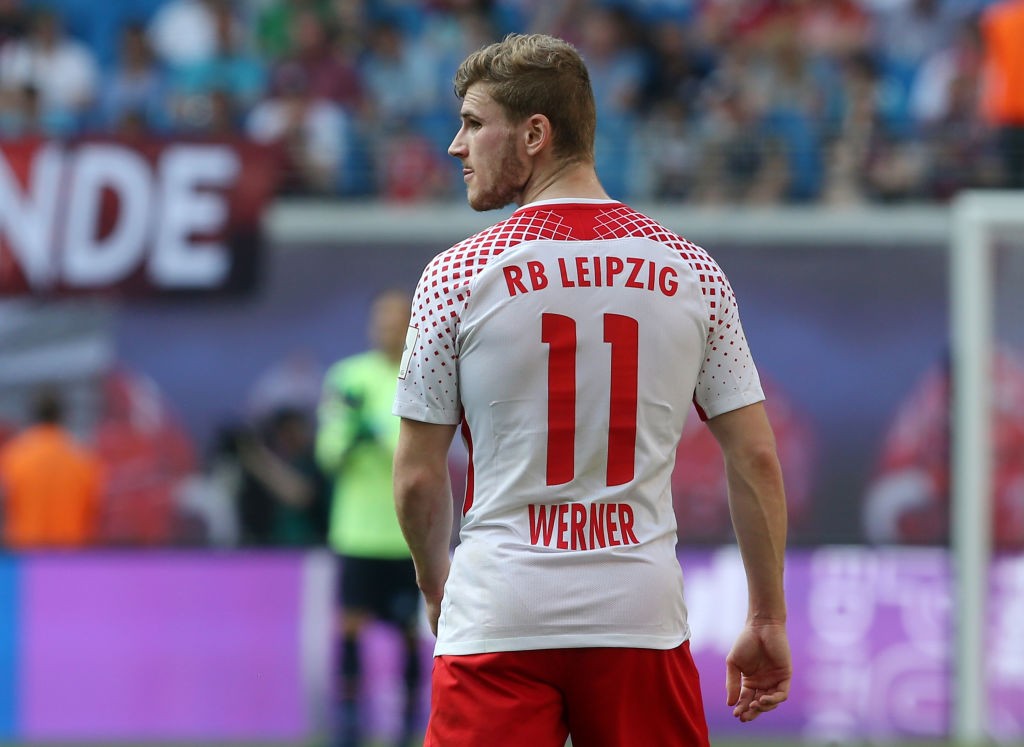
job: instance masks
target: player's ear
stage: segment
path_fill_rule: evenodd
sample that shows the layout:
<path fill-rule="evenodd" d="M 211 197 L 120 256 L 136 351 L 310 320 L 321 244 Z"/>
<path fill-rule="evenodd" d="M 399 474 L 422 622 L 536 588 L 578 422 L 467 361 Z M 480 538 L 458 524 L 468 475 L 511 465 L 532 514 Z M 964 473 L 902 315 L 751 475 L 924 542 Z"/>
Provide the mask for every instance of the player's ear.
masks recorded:
<path fill-rule="evenodd" d="M 549 119 L 544 114 L 532 114 L 525 122 L 524 134 L 525 146 L 529 155 L 535 155 L 546 147 L 550 147 L 553 137 L 552 127 Z"/>

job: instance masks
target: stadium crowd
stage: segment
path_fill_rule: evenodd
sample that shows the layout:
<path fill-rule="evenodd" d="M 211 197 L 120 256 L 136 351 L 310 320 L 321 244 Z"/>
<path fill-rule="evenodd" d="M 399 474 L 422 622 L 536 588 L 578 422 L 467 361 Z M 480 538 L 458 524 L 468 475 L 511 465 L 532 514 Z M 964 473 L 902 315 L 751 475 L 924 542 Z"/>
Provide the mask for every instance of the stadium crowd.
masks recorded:
<path fill-rule="evenodd" d="M 574 41 L 587 59 L 598 103 L 598 170 L 610 193 L 620 198 L 737 204 L 839 204 L 947 199 L 963 187 L 1024 186 L 1024 31 L 1014 37 L 1012 23 L 1024 25 L 1024 0 L 228 0 L 110 0 L 99 14 L 93 0 L 0 0 L 0 139 L 106 137 L 133 139 L 249 138 L 279 145 L 289 164 L 281 189 L 286 194 L 397 201 L 464 199 L 461 173 L 446 151 L 457 122 L 451 74 L 466 52 L 512 31 L 547 30 Z M 193 443 L 159 390 L 139 372 L 115 369 L 104 376 L 89 439 L 93 454 L 82 457 L 58 406 L 44 397 L 26 422 L 0 424 L 0 447 L 26 434 L 16 456 L 0 455 L 1 533 L 8 547 L 54 544 L 149 545 L 185 544 L 305 546 L 326 542 L 333 482 L 316 460 L 317 409 L 324 372 L 307 363 L 260 381 L 243 421 L 224 424 L 212 447 Z M 11 484 L 24 481 L 28 495 L 51 479 L 54 455 L 71 463 L 97 461 L 100 469 L 80 468 L 81 519 L 56 538 L 42 536 L 43 514 L 27 513 L 22 524 L 11 522 Z M 798 416 L 773 412 L 788 478 L 794 527 L 807 512 L 812 434 Z M 724 503 L 695 496 L 679 503 L 707 533 L 688 540 L 716 541 L 730 531 Z M 690 451 L 701 456 L 706 479 L 687 466 L 688 481 L 709 495 L 724 496 L 720 472 L 697 433 L 683 433 Z M 925 504 L 945 496 L 944 451 L 931 446 L 948 431 L 939 416 L 899 453 L 913 453 L 919 442 L 942 458 Z M 1000 60 L 1018 72 L 999 97 L 984 83 Z M 872 540 L 900 538 L 881 535 L 903 520 L 887 509 L 873 509 Z M 1013 506 L 1022 506 L 1017 459 L 1002 482 Z M 1002 524 L 1020 543 L 1020 510 Z M 997 30 L 994 11 L 1004 11 L 1010 33 Z M 1015 443 L 1021 429 L 1013 419 L 1005 443 Z M 457 459 L 451 467 L 456 485 L 466 476 Z M 909 541 L 942 541 L 915 531 Z"/>
<path fill-rule="evenodd" d="M 510 32 L 544 30 L 575 42 L 590 66 L 599 110 L 598 169 L 611 195 L 626 199 L 759 204 L 942 201 L 964 187 L 1014 186 L 1019 181 L 1024 83 L 1008 79 L 1011 89 L 998 95 L 982 80 L 1001 64 L 1019 68 L 1019 52 L 1001 48 L 978 18 L 994 5 L 1020 5 L 990 0 L 246 0 L 136 0 L 104 3 L 100 14 L 90 0 L 0 0 L 0 138 L 114 135 L 121 137 L 244 137 L 279 145 L 288 165 L 282 193 L 411 201 L 461 198 L 459 172 L 445 152 L 456 122 L 451 73 L 466 52 Z"/>

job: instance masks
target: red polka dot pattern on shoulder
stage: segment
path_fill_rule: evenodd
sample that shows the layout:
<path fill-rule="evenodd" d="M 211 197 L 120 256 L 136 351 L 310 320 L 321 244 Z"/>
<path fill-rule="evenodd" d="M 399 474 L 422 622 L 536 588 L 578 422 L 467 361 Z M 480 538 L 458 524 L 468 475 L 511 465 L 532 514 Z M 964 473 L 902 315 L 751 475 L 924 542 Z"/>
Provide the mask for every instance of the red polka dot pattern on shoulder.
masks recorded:
<path fill-rule="evenodd" d="M 677 251 L 695 272 L 702 292 L 708 305 L 712 327 L 721 319 L 729 316 L 735 304 L 735 296 L 721 269 L 715 261 L 705 250 L 666 228 L 651 218 L 625 205 L 618 205 L 597 215 L 595 230 L 596 237 L 607 239 L 630 237 L 642 237 L 656 241 Z"/>
<path fill-rule="evenodd" d="M 598 238 L 644 237 L 656 241 L 675 250 L 693 271 L 708 308 L 708 334 L 705 361 L 699 376 L 695 398 L 702 417 L 715 412 L 714 401 L 748 389 L 752 380 L 756 381 L 757 376 L 739 320 L 736 298 L 730 283 L 716 261 L 703 249 L 669 230 L 651 218 L 625 205 L 616 205 L 600 213 L 596 219 L 595 234 Z"/>
<path fill-rule="evenodd" d="M 521 216 L 515 215 L 457 244 L 436 256 L 423 273 L 414 302 L 414 311 L 421 324 L 436 328 L 439 323 L 446 323 L 449 328 L 457 321 L 469 297 L 469 281 L 485 267 L 491 259 L 500 255 L 507 249 L 525 241 L 549 239 L 558 240 L 572 240 L 572 232 L 559 215 L 549 212 L 530 212 Z"/>
<path fill-rule="evenodd" d="M 562 215 L 549 210 L 531 210 L 517 213 L 453 246 L 435 257 L 428 265 L 421 277 L 413 303 L 413 325 L 419 329 L 418 355 L 413 356 L 414 373 L 419 377 L 424 377 L 423 364 L 438 359 L 458 360 L 458 353 L 452 349 L 459 321 L 469 301 L 471 280 L 493 259 L 515 245 L 531 240 L 572 240 L 575 234 Z M 450 394 L 448 382 L 456 373 L 442 360 L 430 368 L 428 390 L 438 387 L 442 394 Z"/>

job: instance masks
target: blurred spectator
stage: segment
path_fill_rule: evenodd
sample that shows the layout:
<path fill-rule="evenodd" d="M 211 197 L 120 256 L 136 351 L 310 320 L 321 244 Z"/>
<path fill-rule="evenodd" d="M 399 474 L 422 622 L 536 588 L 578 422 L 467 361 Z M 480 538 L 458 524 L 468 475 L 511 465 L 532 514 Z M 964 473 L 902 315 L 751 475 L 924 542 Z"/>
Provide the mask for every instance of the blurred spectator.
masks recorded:
<path fill-rule="evenodd" d="M 595 145 L 596 166 L 606 190 L 613 198 L 624 198 L 630 190 L 630 164 L 634 142 L 633 135 L 642 98 L 645 73 L 645 61 L 637 45 L 635 21 L 624 8 L 592 6 L 585 11 L 580 23 L 579 49 L 588 66 L 596 104 L 599 125 Z"/>
<path fill-rule="evenodd" d="M 915 80 L 911 96 L 911 108 L 917 129 L 928 149 L 928 173 L 924 175 L 928 199 L 949 200 L 960 190 L 971 187 L 998 186 L 1001 178 L 1001 167 L 988 124 L 977 116 L 980 106 L 982 83 L 982 51 L 977 24 L 965 21 L 960 27 L 954 40 L 949 46 L 939 49 L 925 60 Z"/>
<path fill-rule="evenodd" d="M 433 96 L 434 102 L 417 117 L 415 129 L 434 144 L 436 153 L 448 161 L 447 148 L 451 141 L 452 108 L 454 104 L 451 75 L 467 55 L 499 38 L 498 24 L 491 0 L 434 0 L 425 6 L 421 42 L 427 50 L 436 67 L 433 84 L 436 88 Z M 461 193 L 463 187 L 460 175 L 455 183 Z M 452 169 L 452 174 L 458 174 L 458 170 Z"/>
<path fill-rule="evenodd" d="M 117 65 L 105 83 L 100 101 L 100 114 L 102 125 L 108 130 L 117 130 L 125 124 L 125 119 L 137 121 L 145 131 L 161 131 L 167 128 L 168 113 L 166 109 L 166 82 L 163 71 L 155 61 L 142 25 L 130 24 L 123 29 Z"/>
<path fill-rule="evenodd" d="M 879 66 L 872 56 L 862 53 L 847 57 L 842 66 L 841 98 L 838 121 L 828 153 L 825 202 L 838 204 L 864 200 L 876 202 L 894 202 L 920 198 L 924 193 L 931 154 L 926 143 L 905 133 L 904 128 L 887 119 L 883 110 L 882 100 L 885 96 L 885 85 Z"/>
<path fill-rule="evenodd" d="M 237 547 L 241 541 L 240 518 L 238 514 L 237 493 L 240 482 L 240 473 L 235 455 L 222 450 L 226 442 L 222 439 L 215 444 L 208 462 L 203 469 L 184 480 L 178 492 L 178 505 L 182 512 L 183 542 L 210 547 Z"/>
<path fill-rule="evenodd" d="M 393 132 L 406 130 L 410 126 L 415 126 L 439 104 L 440 78 L 439 61 L 435 50 L 417 40 L 405 37 L 396 22 L 385 20 L 376 23 L 370 32 L 370 44 L 361 62 L 360 71 L 368 94 L 370 127 L 381 135 L 383 140 Z"/>
<path fill-rule="evenodd" d="M 661 106 L 648 119 L 644 127 L 638 134 L 642 160 L 638 161 L 639 168 L 647 178 L 645 185 L 639 181 L 634 185 L 634 191 L 642 191 L 644 197 L 660 201 L 677 201 L 692 197 L 700 156 L 696 151 L 696 144 L 687 110 L 683 102 L 671 101 Z"/>
<path fill-rule="evenodd" d="M 921 196 L 927 171 L 929 151 L 924 144 L 913 138 L 905 137 L 884 118 L 879 100 L 885 95 L 878 65 L 871 56 L 860 52 L 845 59 L 842 65 L 839 107 L 826 151 L 825 182 L 822 200 L 829 205 L 852 204 L 867 201 L 897 201 Z"/>
<path fill-rule="evenodd" d="M 57 391 L 47 389 L 39 395 L 34 406 L 34 424 L 7 442 L 0 450 L 0 494 L 3 500 L 3 535 L 6 546 L 11 549 L 65 548 L 82 547 L 96 542 L 101 483 L 101 466 L 95 456 L 77 442 L 64 426 L 64 405 Z"/>
<path fill-rule="evenodd" d="M 235 466 L 235 500 L 243 544 L 261 546 L 289 546 L 296 547 L 321 545 L 326 541 L 329 498 L 329 485 L 316 464 L 314 450 L 314 422 L 309 412 L 283 407 L 268 415 L 255 429 L 241 428 L 230 429 L 221 434 L 219 457 Z"/>
<path fill-rule="evenodd" d="M 12 40 L 20 39 L 27 33 L 29 25 L 29 17 L 20 0 L 0 0 L 0 47 Z"/>
<path fill-rule="evenodd" d="M 245 107 L 230 91 L 216 88 L 209 91 L 206 98 L 209 113 L 198 125 L 193 133 L 209 138 L 228 139 L 240 137 L 245 131 Z"/>
<path fill-rule="evenodd" d="M 216 125 L 222 128 L 234 118 L 224 115 L 235 107 L 246 110 L 256 104 L 265 91 L 265 70 L 262 62 L 247 51 L 244 38 L 238 33 L 239 20 L 235 15 L 231 4 L 225 0 L 209 3 L 214 32 L 214 48 L 206 57 L 176 64 L 170 72 L 169 85 L 173 114 L 176 126 L 186 132 L 205 132 L 213 127 L 215 115 L 221 117 Z M 216 104 L 221 110 L 215 111 L 214 96 L 220 99 Z"/>
<path fill-rule="evenodd" d="M 108 373 L 102 383 L 103 394 L 100 418 L 95 430 L 96 453 L 102 462 L 107 476 L 103 498 L 101 533 L 103 543 L 114 545 L 166 545 L 194 537 L 182 537 L 183 526 L 178 493 L 197 469 L 194 449 L 190 438 L 172 412 L 168 402 L 153 382 L 145 377 L 119 367 Z"/>
<path fill-rule="evenodd" d="M 669 20 L 650 30 L 648 42 L 650 58 L 642 92 L 640 108 L 644 118 L 634 134 L 638 145 L 631 191 L 636 196 L 659 200 L 673 200 L 691 196 L 699 156 L 696 151 L 695 120 L 695 107 L 713 63 L 709 56 L 695 49 L 692 35 L 683 23 Z"/>
<path fill-rule="evenodd" d="M 867 174 L 881 123 L 878 114 L 879 78 L 877 67 L 870 56 L 862 53 L 851 55 L 845 59 L 842 68 L 840 109 L 829 123 L 829 139 L 825 148 L 824 178 L 822 201 L 829 205 L 848 205 L 866 202 L 868 198 Z"/>
<path fill-rule="evenodd" d="M 688 26 L 679 22 L 665 22 L 649 30 L 647 44 L 651 58 L 643 83 L 641 104 L 644 111 L 657 111 L 662 107 L 673 107 L 680 104 L 689 109 L 698 96 L 701 88 L 714 67 L 714 60 L 708 51 L 698 47 Z"/>
<path fill-rule="evenodd" d="M 434 0 L 423 5 L 415 57 L 403 63 L 425 66 L 421 84 L 431 86 L 431 90 L 423 92 L 414 108 L 399 114 L 399 118 L 378 122 L 376 126 L 386 128 L 385 135 L 368 138 L 373 144 L 377 175 L 377 193 L 386 200 L 402 202 L 445 199 L 463 191 L 461 172 L 447 153 L 451 138 L 451 125 L 454 103 L 451 74 L 466 55 L 498 38 L 498 14 L 489 0 Z M 385 71 L 389 64 L 383 56 L 373 61 L 373 67 L 381 76 L 380 85 L 386 85 Z"/>
<path fill-rule="evenodd" d="M 1004 184 L 1010 188 L 1024 188 L 1024 0 L 1002 0 L 984 11 L 981 22 L 985 53 L 984 112 L 989 122 L 996 127 L 1004 172 Z"/>
<path fill-rule="evenodd" d="M 88 47 L 65 34 L 58 16 L 50 11 L 38 11 L 33 19 L 29 35 L 23 39 L 10 41 L 0 49 L 0 87 L 7 91 L 30 89 L 38 93 L 39 116 L 47 132 L 51 134 L 71 134 L 84 124 L 89 108 L 96 98 L 99 80 L 99 70 L 95 55 Z"/>
<path fill-rule="evenodd" d="M 928 127 L 943 120 L 956 108 L 958 89 L 962 86 L 972 88 L 971 95 L 977 98 L 971 109 L 975 111 L 980 104 L 980 75 L 983 52 L 977 26 L 969 21 L 958 26 L 955 36 L 949 44 L 937 48 L 924 58 L 914 81 L 910 98 L 910 110 L 916 124 Z"/>
<path fill-rule="evenodd" d="M 457 172 L 452 167 L 452 162 L 443 159 L 429 138 L 410 129 L 394 133 L 380 145 L 380 166 L 379 189 L 380 197 L 390 202 L 407 202 L 434 201 L 450 196 L 452 192 L 452 174 Z"/>
<path fill-rule="evenodd" d="M 159 60 L 168 66 L 175 67 L 206 61 L 215 55 L 218 47 L 218 33 L 214 7 L 218 4 L 228 4 L 231 0 L 167 0 L 153 17 L 146 29 L 152 46 Z M 243 31 L 239 26 L 232 32 L 240 35 Z"/>
<path fill-rule="evenodd" d="M 855 0 L 794 0 L 795 10 L 798 20 L 798 34 L 800 44 L 805 47 L 810 57 L 815 60 L 841 59 L 849 55 L 865 52 L 869 47 L 872 29 L 871 18 L 862 5 Z"/>
<path fill-rule="evenodd" d="M 309 90 L 313 96 L 331 101 L 343 107 L 351 114 L 359 113 L 363 104 L 363 88 L 357 65 L 356 51 L 348 47 L 349 37 L 339 32 L 336 26 L 326 21 L 324 13 L 316 11 L 314 3 L 300 4 L 293 6 L 289 15 L 289 41 L 286 54 L 280 55 L 274 69 L 286 66 L 296 66 L 302 69 L 309 83 Z"/>
<path fill-rule="evenodd" d="M 526 27 L 520 30 L 529 33 L 537 32 L 551 34 L 565 39 L 571 43 L 578 44 L 580 40 L 580 27 L 579 20 L 590 4 L 587 0 L 521 0 L 519 9 L 520 19 L 526 22 Z"/>
<path fill-rule="evenodd" d="M 329 100 L 315 97 L 310 91 L 308 78 L 302 68 L 292 64 L 279 69 L 274 84 L 275 94 L 256 105 L 247 118 L 246 129 L 250 137 L 259 142 L 279 144 L 283 147 L 286 167 L 281 191 L 287 194 L 329 194 L 335 192 L 344 179 L 343 171 L 347 165 L 350 121 L 344 110 Z"/>
<path fill-rule="evenodd" d="M 32 84 L 26 84 L 4 92 L 0 97 L 3 103 L 0 109 L 0 136 L 13 139 L 47 134 L 48 130 L 47 123 L 43 121 L 40 107 L 38 90 Z M 57 134 L 55 131 L 48 134 Z"/>
<path fill-rule="evenodd" d="M 906 128 L 910 122 L 909 110 L 910 94 L 916 76 L 921 66 L 930 55 L 951 42 L 962 12 L 944 0 L 905 0 L 877 13 L 874 40 L 876 55 L 880 62 L 880 75 L 885 87 L 883 114 L 891 127 Z"/>
<path fill-rule="evenodd" d="M 948 361 L 928 371 L 897 411 L 886 435 L 876 475 L 867 489 L 863 516 L 866 534 L 870 541 L 881 543 L 946 544 L 950 537 L 950 374 Z M 997 350 L 993 360 L 992 437 L 994 468 L 992 475 L 992 528 L 994 545 L 1000 550 L 1024 549 L 1024 362 L 1015 351 L 1002 347 Z"/>
<path fill-rule="evenodd" d="M 784 10 L 784 3 L 779 0 L 707 0 L 702 5 L 698 21 L 700 32 L 705 44 L 710 48 L 724 48 L 733 44 L 739 44 L 755 48 L 759 46 L 764 26 L 779 12 Z"/>
<path fill-rule="evenodd" d="M 265 58 L 275 61 L 293 55 L 295 48 L 295 23 L 297 16 L 311 13 L 321 27 L 328 25 L 332 19 L 328 0 L 270 0 L 264 3 L 256 16 L 254 28 L 258 49 Z"/>
<path fill-rule="evenodd" d="M 820 161 L 822 125 L 830 109 L 830 93 L 836 89 L 836 82 L 832 70 L 810 56 L 799 34 L 799 16 L 794 12 L 776 12 L 763 26 L 757 64 L 748 75 L 750 85 L 758 98 L 755 105 L 763 114 L 761 131 L 774 136 L 782 147 L 787 163 L 786 197 L 794 201 L 809 201 L 817 196 L 821 186 L 822 166 Z"/>
<path fill-rule="evenodd" d="M 787 162 L 781 146 L 764 135 L 759 125 L 761 118 L 752 95 L 743 86 L 721 79 L 710 84 L 701 103 L 703 109 L 695 129 L 696 151 L 699 155 L 692 198 L 699 203 L 773 204 L 781 201 L 789 178 Z"/>
<path fill-rule="evenodd" d="M 278 410 L 294 410 L 315 415 L 320 397 L 324 370 L 313 351 L 300 348 L 287 354 L 258 376 L 247 395 L 246 400 L 247 419 L 253 422 L 262 421 Z"/>
<path fill-rule="evenodd" d="M 887 8 L 878 11 L 874 31 L 874 42 L 884 65 L 898 74 L 907 76 L 908 82 L 916 70 L 930 54 L 949 43 L 953 37 L 960 13 L 952 4 L 941 0 L 904 0 L 890 4 Z"/>
<path fill-rule="evenodd" d="M 451 77 L 440 69 L 441 62 L 438 51 L 418 37 L 411 38 L 405 35 L 398 19 L 402 15 L 396 7 L 393 14 L 376 20 L 369 32 L 369 44 L 360 61 L 360 74 L 364 82 L 367 99 L 365 114 L 365 143 L 369 150 L 371 167 L 378 176 L 377 192 L 391 192 L 391 199 L 409 199 L 417 195 L 410 193 L 401 160 L 404 151 L 409 150 L 414 158 L 421 160 L 423 132 L 435 130 L 442 111 L 451 113 L 451 98 L 441 98 L 442 80 Z M 424 165 L 433 166 L 429 158 Z"/>
<path fill-rule="evenodd" d="M 326 0 L 328 10 L 335 22 L 338 41 L 351 50 L 361 50 L 367 42 L 367 33 L 370 26 L 370 6 L 373 0 Z"/>

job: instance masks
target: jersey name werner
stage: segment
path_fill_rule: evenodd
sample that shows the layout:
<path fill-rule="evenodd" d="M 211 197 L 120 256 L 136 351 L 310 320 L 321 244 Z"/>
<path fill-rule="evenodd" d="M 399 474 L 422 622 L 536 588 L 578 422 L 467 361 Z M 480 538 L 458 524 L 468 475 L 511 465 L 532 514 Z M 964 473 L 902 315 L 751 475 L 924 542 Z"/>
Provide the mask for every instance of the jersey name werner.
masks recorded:
<path fill-rule="evenodd" d="M 531 545 L 567 550 L 585 550 L 640 543 L 634 531 L 635 520 L 633 508 L 629 503 L 608 503 L 600 502 L 587 504 L 575 502 L 556 504 L 528 504 Z"/>

